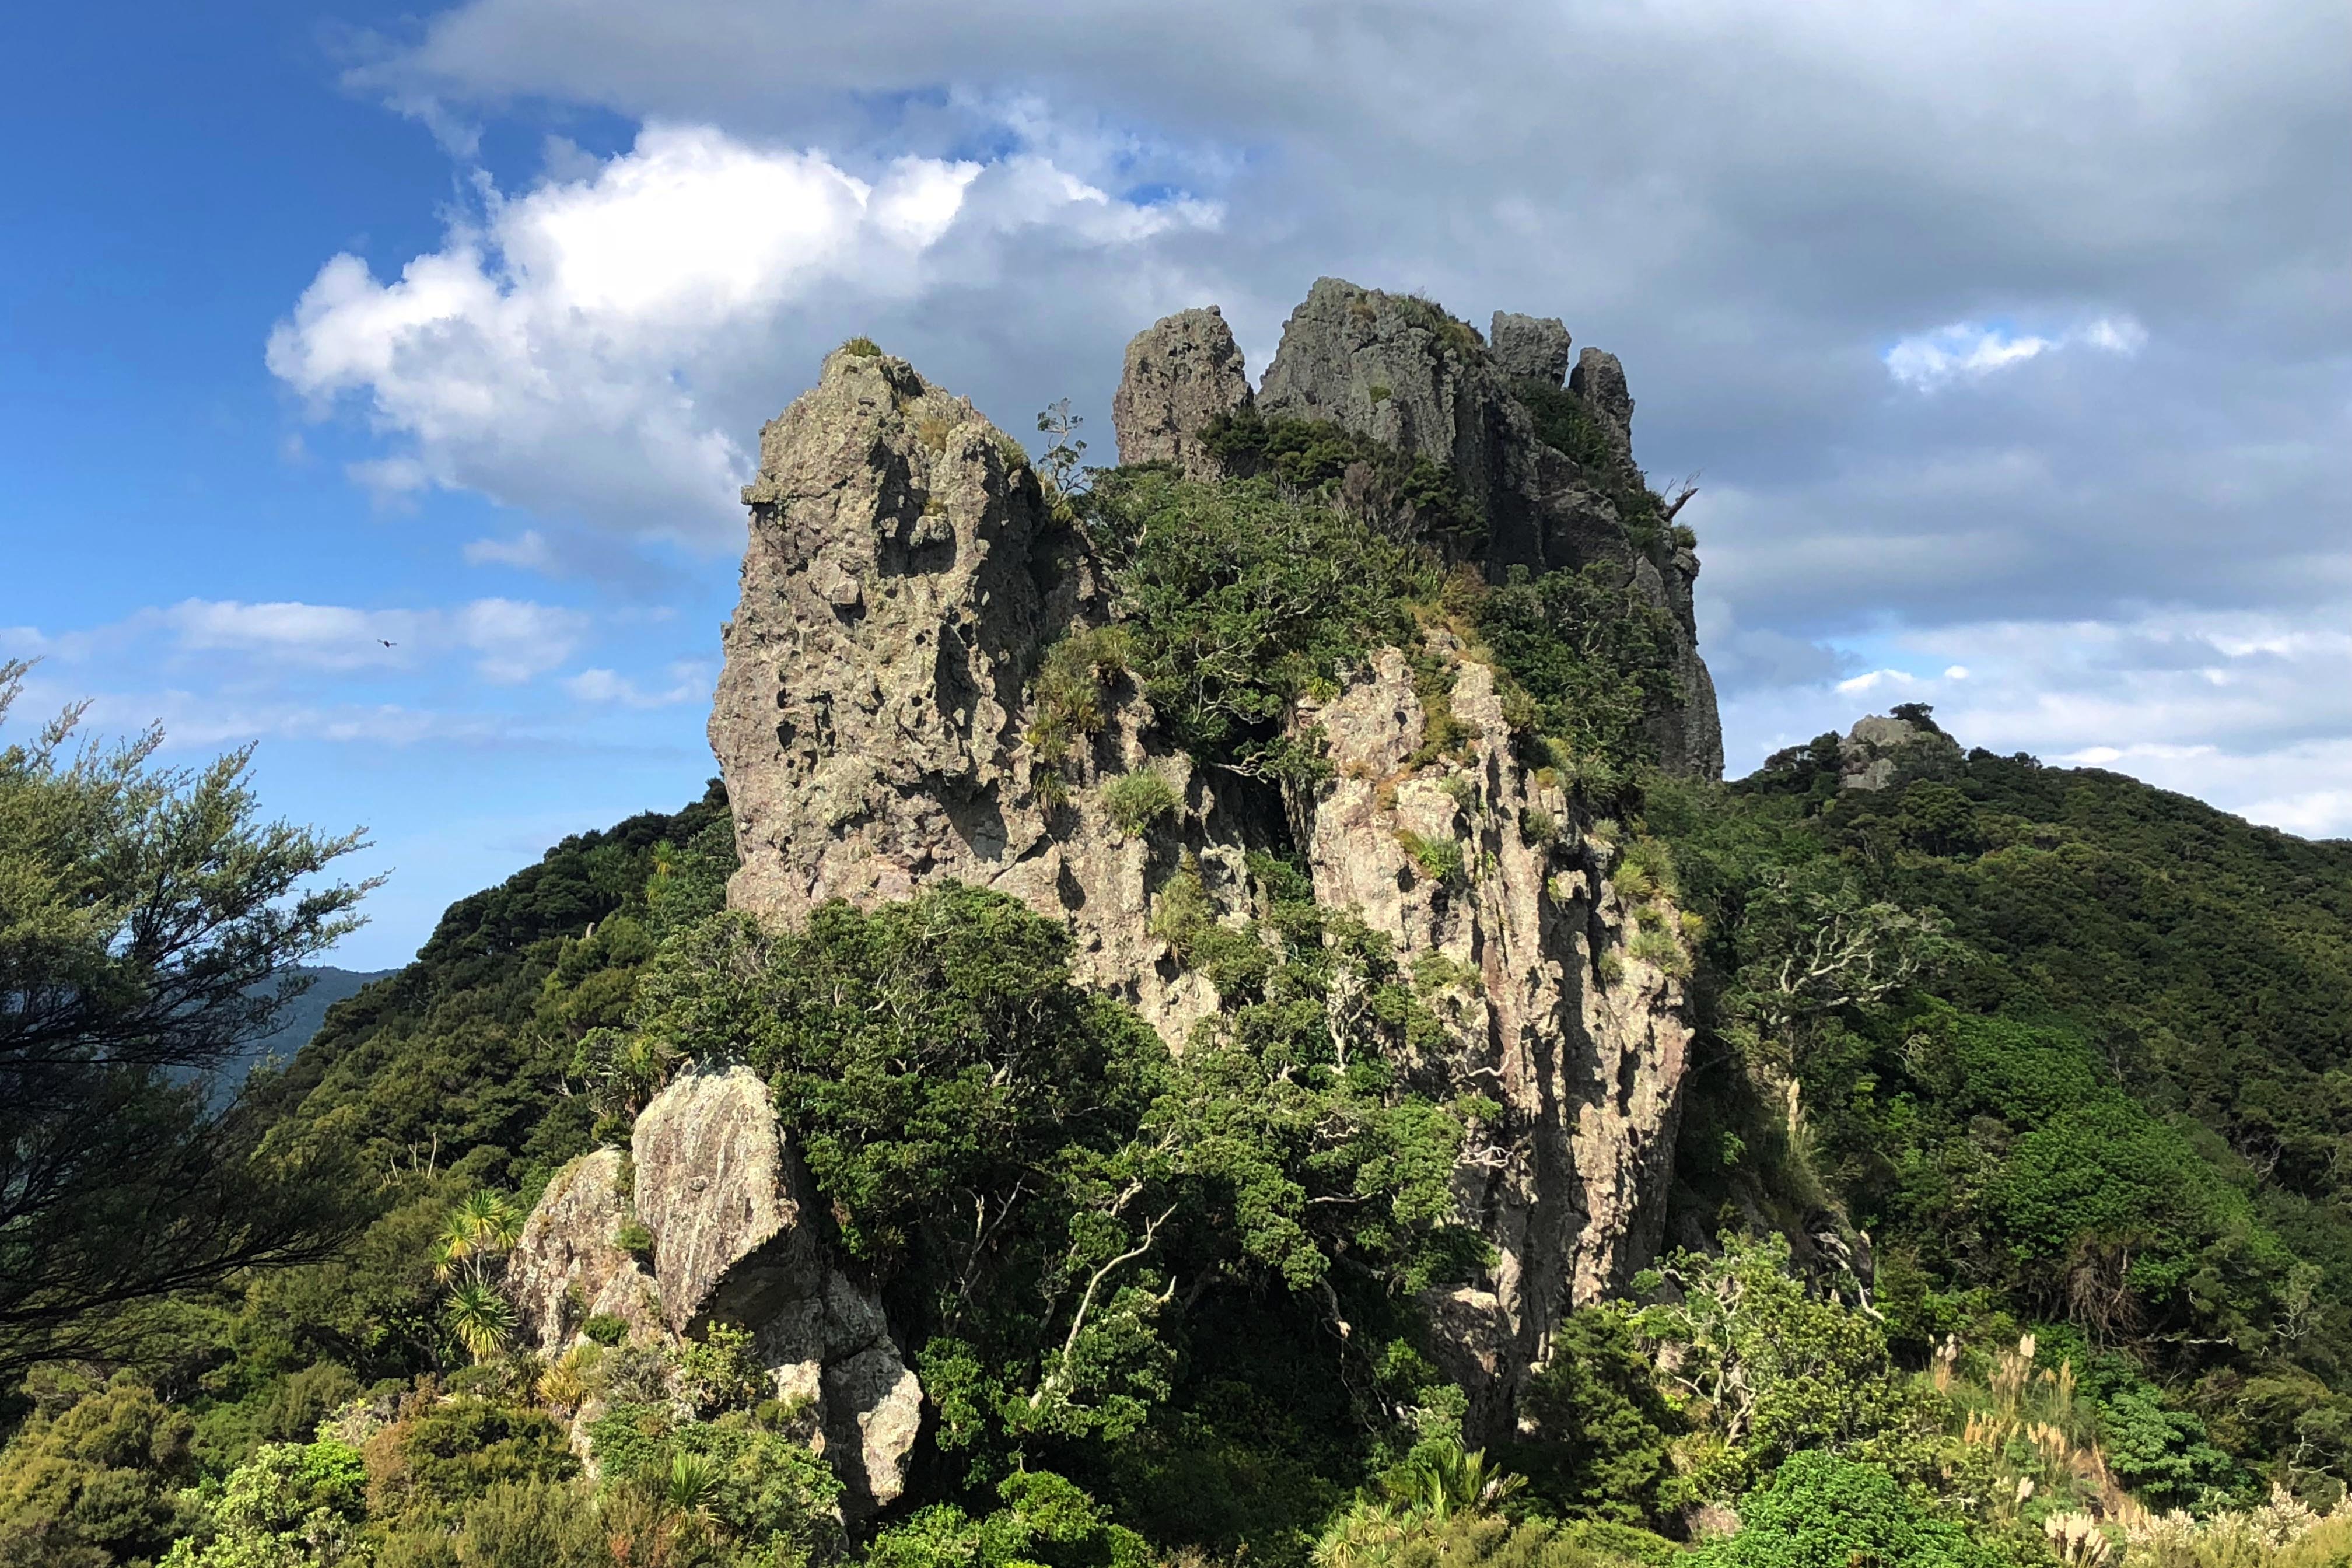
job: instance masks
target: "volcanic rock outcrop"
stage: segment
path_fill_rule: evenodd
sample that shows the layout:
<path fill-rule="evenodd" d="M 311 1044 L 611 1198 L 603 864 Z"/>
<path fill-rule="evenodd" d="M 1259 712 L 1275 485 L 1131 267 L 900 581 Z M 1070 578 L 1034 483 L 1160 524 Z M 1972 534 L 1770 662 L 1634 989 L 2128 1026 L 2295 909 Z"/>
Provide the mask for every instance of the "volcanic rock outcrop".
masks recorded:
<path fill-rule="evenodd" d="M 709 731 L 733 802 L 741 868 L 729 889 L 731 905 L 789 924 L 835 896 L 866 909 L 948 879 L 1002 890 L 1071 927 L 1076 974 L 1134 1005 L 1177 1050 L 1218 997 L 1152 933 L 1152 912 L 1174 879 L 1195 875 L 1223 916 L 1238 925 L 1265 912 L 1245 861 L 1254 847 L 1287 851 L 1309 870 L 1318 903 L 1360 911 L 1407 963 L 1438 953 L 1464 978 L 1436 1004 L 1452 1037 L 1444 1068 L 1504 1110 L 1464 1153 L 1454 1181 L 1462 1213 L 1493 1243 L 1496 1261 L 1475 1282 L 1429 1301 L 1442 1355 L 1472 1394 L 1474 1436 L 1507 1433 L 1517 1389 L 1564 1311 L 1621 1282 L 1653 1248 L 1687 1039 L 1676 959 L 1680 917 L 1664 889 L 1622 894 L 1611 878 L 1619 849 L 1562 789 L 1515 752 L 1491 669 L 1446 635 L 1378 654 L 1335 692 L 1297 703 L 1286 724 L 1327 747 L 1328 781 L 1279 785 L 1202 767 L 1171 744 L 1133 682 L 1118 683 L 1101 728 L 1055 760 L 1038 756 L 1032 681 L 1048 645 L 1120 614 L 1108 565 L 1066 525 L 1016 443 L 898 358 L 844 350 L 827 359 L 819 383 L 763 430 L 743 579 Z M 1630 402 L 1614 359 L 1588 353 L 1567 386 L 1568 331 L 1555 321 L 1497 316 L 1495 345 L 1427 302 L 1323 279 L 1292 317 L 1263 387 L 1253 398 L 1230 332 L 1212 310 L 1169 317 L 1134 340 L 1116 405 L 1121 458 L 1220 476 L 1200 429 L 1225 412 L 1331 422 L 1446 466 L 1488 521 L 1481 562 L 1491 578 L 1611 562 L 1680 627 L 1675 700 L 1652 720 L 1652 739 L 1670 769 L 1712 777 L 1722 764 L 1712 688 L 1696 651 L 1689 593 L 1696 558 L 1663 526 L 1628 527 L 1617 500 L 1652 500 L 1629 463 Z M 1146 767 L 1161 773 L 1181 806 L 1146 835 L 1122 831 L 1100 800 L 1105 781 Z M 1436 749 L 1408 656 L 1447 672 L 1452 745 Z M 1544 442 L 1525 397 L 1547 397 L 1597 438 L 1579 458 Z M 1433 876 L 1411 850 L 1452 845 L 1461 874 Z M 667 1290 L 702 1273 L 662 1251 L 656 1270 Z"/>
<path fill-rule="evenodd" d="M 700 1336 L 715 1321 L 750 1330 L 753 1357 L 773 1381 L 773 1397 L 810 1410 L 825 1454 L 845 1483 L 845 1511 L 861 1516 L 898 1497 L 920 1421 L 922 1390 L 897 1350 L 878 1299 L 840 1269 L 811 1223 L 808 1181 L 784 1140 L 766 1086 L 748 1067 L 688 1071 L 667 1085 L 638 1116 L 628 1153 L 608 1149 L 583 1157 L 557 1174 L 526 1225 L 509 1271 L 529 1339 L 550 1352 L 572 1345 L 591 1316 L 618 1316 L 640 1341 Z M 651 1235 L 652 1274 L 615 1237 L 632 1219 Z"/>

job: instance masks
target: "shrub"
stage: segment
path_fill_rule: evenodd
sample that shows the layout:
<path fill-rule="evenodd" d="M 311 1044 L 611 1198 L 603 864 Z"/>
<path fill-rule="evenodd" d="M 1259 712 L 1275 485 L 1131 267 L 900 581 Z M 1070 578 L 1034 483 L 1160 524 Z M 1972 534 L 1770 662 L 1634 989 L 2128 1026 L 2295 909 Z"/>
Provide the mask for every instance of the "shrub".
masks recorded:
<path fill-rule="evenodd" d="M 884 352 L 877 342 L 868 336 L 859 335 L 846 340 L 836 352 L 862 358 L 882 357 Z"/>
<path fill-rule="evenodd" d="M 1960 1524 L 1931 1515 L 1906 1495 L 1892 1475 L 1875 1466 L 1842 1459 L 1823 1451 L 1799 1452 L 1781 1466 L 1768 1485 L 1747 1495 L 1740 1504 L 1741 1529 L 1736 1535 L 1699 1549 L 1690 1559 L 1691 1568 L 1800 1568 L 1873 1563 L 1903 1568 L 2001 1568 L 2002 1556 L 1974 1541 Z"/>
<path fill-rule="evenodd" d="M 637 1219 L 624 1220 L 613 1235 L 613 1245 L 622 1251 L 642 1258 L 652 1255 L 655 1246 L 655 1238 L 649 1228 Z"/>
<path fill-rule="evenodd" d="M 1423 879 L 1441 885 L 1457 885 L 1465 879 L 1465 867 L 1462 845 L 1455 839 L 1425 837 L 1411 831 L 1400 829 L 1395 837 Z"/>
<path fill-rule="evenodd" d="M 618 1346 L 629 1336 L 629 1324 L 625 1319 L 613 1314 L 596 1314 L 587 1318 L 581 1331 L 593 1342 L 607 1347 Z"/>
<path fill-rule="evenodd" d="M 1559 836 L 1559 826 L 1549 810 L 1537 806 L 1529 806 L 1521 811 L 1518 826 L 1522 842 L 1530 847 L 1541 847 L 1556 843 Z"/>
<path fill-rule="evenodd" d="M 151 1390 L 125 1374 L 59 1411 L 37 1413 L 0 1454 L 0 1562 L 31 1563 L 152 1560 L 185 1530 L 174 1490 L 193 1479 L 190 1452 L 193 1426 L 186 1415 L 162 1405 Z"/>
<path fill-rule="evenodd" d="M 1104 785 L 1100 795 L 1107 813 L 1120 831 L 1131 837 L 1139 835 L 1155 821 L 1178 810 L 1182 803 L 1173 786 L 1156 769 L 1145 768 L 1118 777 Z"/>

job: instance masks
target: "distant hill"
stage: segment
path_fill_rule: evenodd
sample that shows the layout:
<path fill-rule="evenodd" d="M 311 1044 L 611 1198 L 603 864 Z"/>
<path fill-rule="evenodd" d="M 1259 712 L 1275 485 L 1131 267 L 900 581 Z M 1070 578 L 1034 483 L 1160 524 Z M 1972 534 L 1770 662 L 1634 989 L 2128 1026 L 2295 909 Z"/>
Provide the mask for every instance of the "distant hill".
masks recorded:
<path fill-rule="evenodd" d="M 398 973 L 394 970 L 359 972 L 331 966 L 298 966 L 291 973 L 311 977 L 312 984 L 283 1011 L 281 1026 L 269 1035 L 253 1042 L 242 1054 L 223 1065 L 215 1086 L 215 1101 L 222 1101 L 236 1091 L 254 1065 L 273 1057 L 288 1061 L 320 1031 L 330 1007 L 358 994 L 366 985 Z"/>

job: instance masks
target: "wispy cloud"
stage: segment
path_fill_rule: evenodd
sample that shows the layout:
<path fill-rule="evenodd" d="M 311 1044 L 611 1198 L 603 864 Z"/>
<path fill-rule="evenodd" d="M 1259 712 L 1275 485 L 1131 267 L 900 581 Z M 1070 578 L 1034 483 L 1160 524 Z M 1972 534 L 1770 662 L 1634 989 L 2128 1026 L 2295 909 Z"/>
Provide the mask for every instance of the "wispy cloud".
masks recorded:
<path fill-rule="evenodd" d="M 2078 346 L 2117 356 L 2137 355 L 2148 339 L 2145 329 L 2130 316 L 2103 316 L 2055 335 L 2024 334 L 2000 324 L 1960 321 L 1902 338 L 1885 351 L 1881 359 L 1892 379 L 1922 392 L 1932 392 L 1958 382 L 1980 381 L 2042 356 Z"/>
<path fill-rule="evenodd" d="M 709 665 L 695 661 L 679 661 L 670 664 L 665 673 L 667 684 L 650 690 L 609 668 L 591 668 L 565 679 L 564 689 L 584 702 L 636 709 L 647 709 L 709 700 L 715 673 Z"/>
<path fill-rule="evenodd" d="M 478 673 L 493 683 L 517 685 L 559 667 L 570 658 L 586 630 L 587 617 L 579 610 L 502 598 L 484 598 L 448 610 L 370 609 L 289 601 L 256 603 L 192 599 L 132 618 L 162 626 L 183 651 L 236 653 L 313 670 L 406 669 L 453 653 L 472 655 Z"/>

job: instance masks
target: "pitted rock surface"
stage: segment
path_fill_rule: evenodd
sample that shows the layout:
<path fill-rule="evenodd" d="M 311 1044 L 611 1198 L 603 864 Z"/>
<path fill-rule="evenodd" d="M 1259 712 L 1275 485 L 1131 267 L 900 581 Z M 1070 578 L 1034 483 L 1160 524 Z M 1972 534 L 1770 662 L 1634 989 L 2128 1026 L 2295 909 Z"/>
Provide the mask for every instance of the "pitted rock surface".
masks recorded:
<path fill-rule="evenodd" d="M 1123 465 L 1171 460 L 1195 477 L 1216 477 L 1216 459 L 1196 439 L 1201 429 L 1217 416 L 1252 401 L 1242 353 L 1218 309 L 1213 306 L 1165 317 L 1132 340 L 1127 350 L 1122 378 L 1111 405 L 1119 460 Z"/>
<path fill-rule="evenodd" d="M 1472 1431 L 1482 1440 L 1507 1436 L 1519 1378 L 1542 1354 L 1560 1315 L 1620 1286 L 1655 1250 L 1689 1037 L 1679 983 L 1626 949 L 1636 918 L 1602 876 L 1611 851 L 1583 836 L 1565 794 L 1540 783 L 1517 760 L 1489 670 L 1441 637 L 1428 651 L 1457 663 L 1452 710 L 1479 731 L 1465 760 L 1406 766 L 1425 738 L 1426 719 L 1403 654 L 1383 649 L 1365 676 L 1328 704 L 1301 704 L 1297 723 L 1322 725 L 1337 774 L 1301 814 L 1312 820 L 1306 848 L 1318 903 L 1357 909 L 1408 965 L 1421 953 L 1440 952 L 1477 979 L 1432 1001 L 1456 1044 L 1448 1066 L 1459 1085 L 1501 1100 L 1506 1115 L 1483 1146 L 1467 1149 L 1455 1183 L 1462 1205 L 1497 1252 L 1483 1279 L 1430 1301 L 1447 1369 L 1473 1394 Z M 1460 845 L 1467 874 L 1460 886 L 1436 884 L 1419 873 L 1402 842 L 1402 834 Z M 1658 898 L 1654 918 L 1672 923 L 1677 912 Z M 1617 977 L 1602 984 L 1603 954 Z"/>
<path fill-rule="evenodd" d="M 633 1215 L 625 1187 L 627 1156 L 609 1148 L 577 1159 L 556 1174 L 527 1220 L 509 1261 L 508 1279 L 526 1340 L 553 1353 L 572 1344 L 589 1317 L 617 1316 L 637 1332 L 652 1331 L 658 1321 L 658 1299 L 652 1280 L 614 1238 Z"/>
<path fill-rule="evenodd" d="M 727 658 L 709 729 L 733 806 L 741 866 L 730 886 L 730 904 L 793 925 L 829 897 L 870 909 L 949 878 L 1002 891 L 1074 928 L 1076 972 L 1133 1004 L 1174 1043 L 1215 1001 L 1204 979 L 1180 972 L 1147 929 L 1148 892 L 1188 850 L 1208 861 L 1211 879 L 1264 836 L 1226 812 L 1214 782 L 1149 730 L 1150 710 L 1130 685 L 1113 694 L 1111 721 L 1048 776 L 1024 738 L 1034 720 L 1024 691 L 1046 643 L 1098 613 L 1097 571 L 1071 530 L 1049 528 L 1038 483 L 1017 446 L 963 401 L 931 387 L 901 361 L 835 353 L 818 384 L 765 430 L 739 609 L 726 634 Z M 1158 769 L 1186 803 L 1181 815 L 1144 838 L 1120 833 L 1100 806 L 1100 789 L 1112 776 L 1143 767 Z"/>

